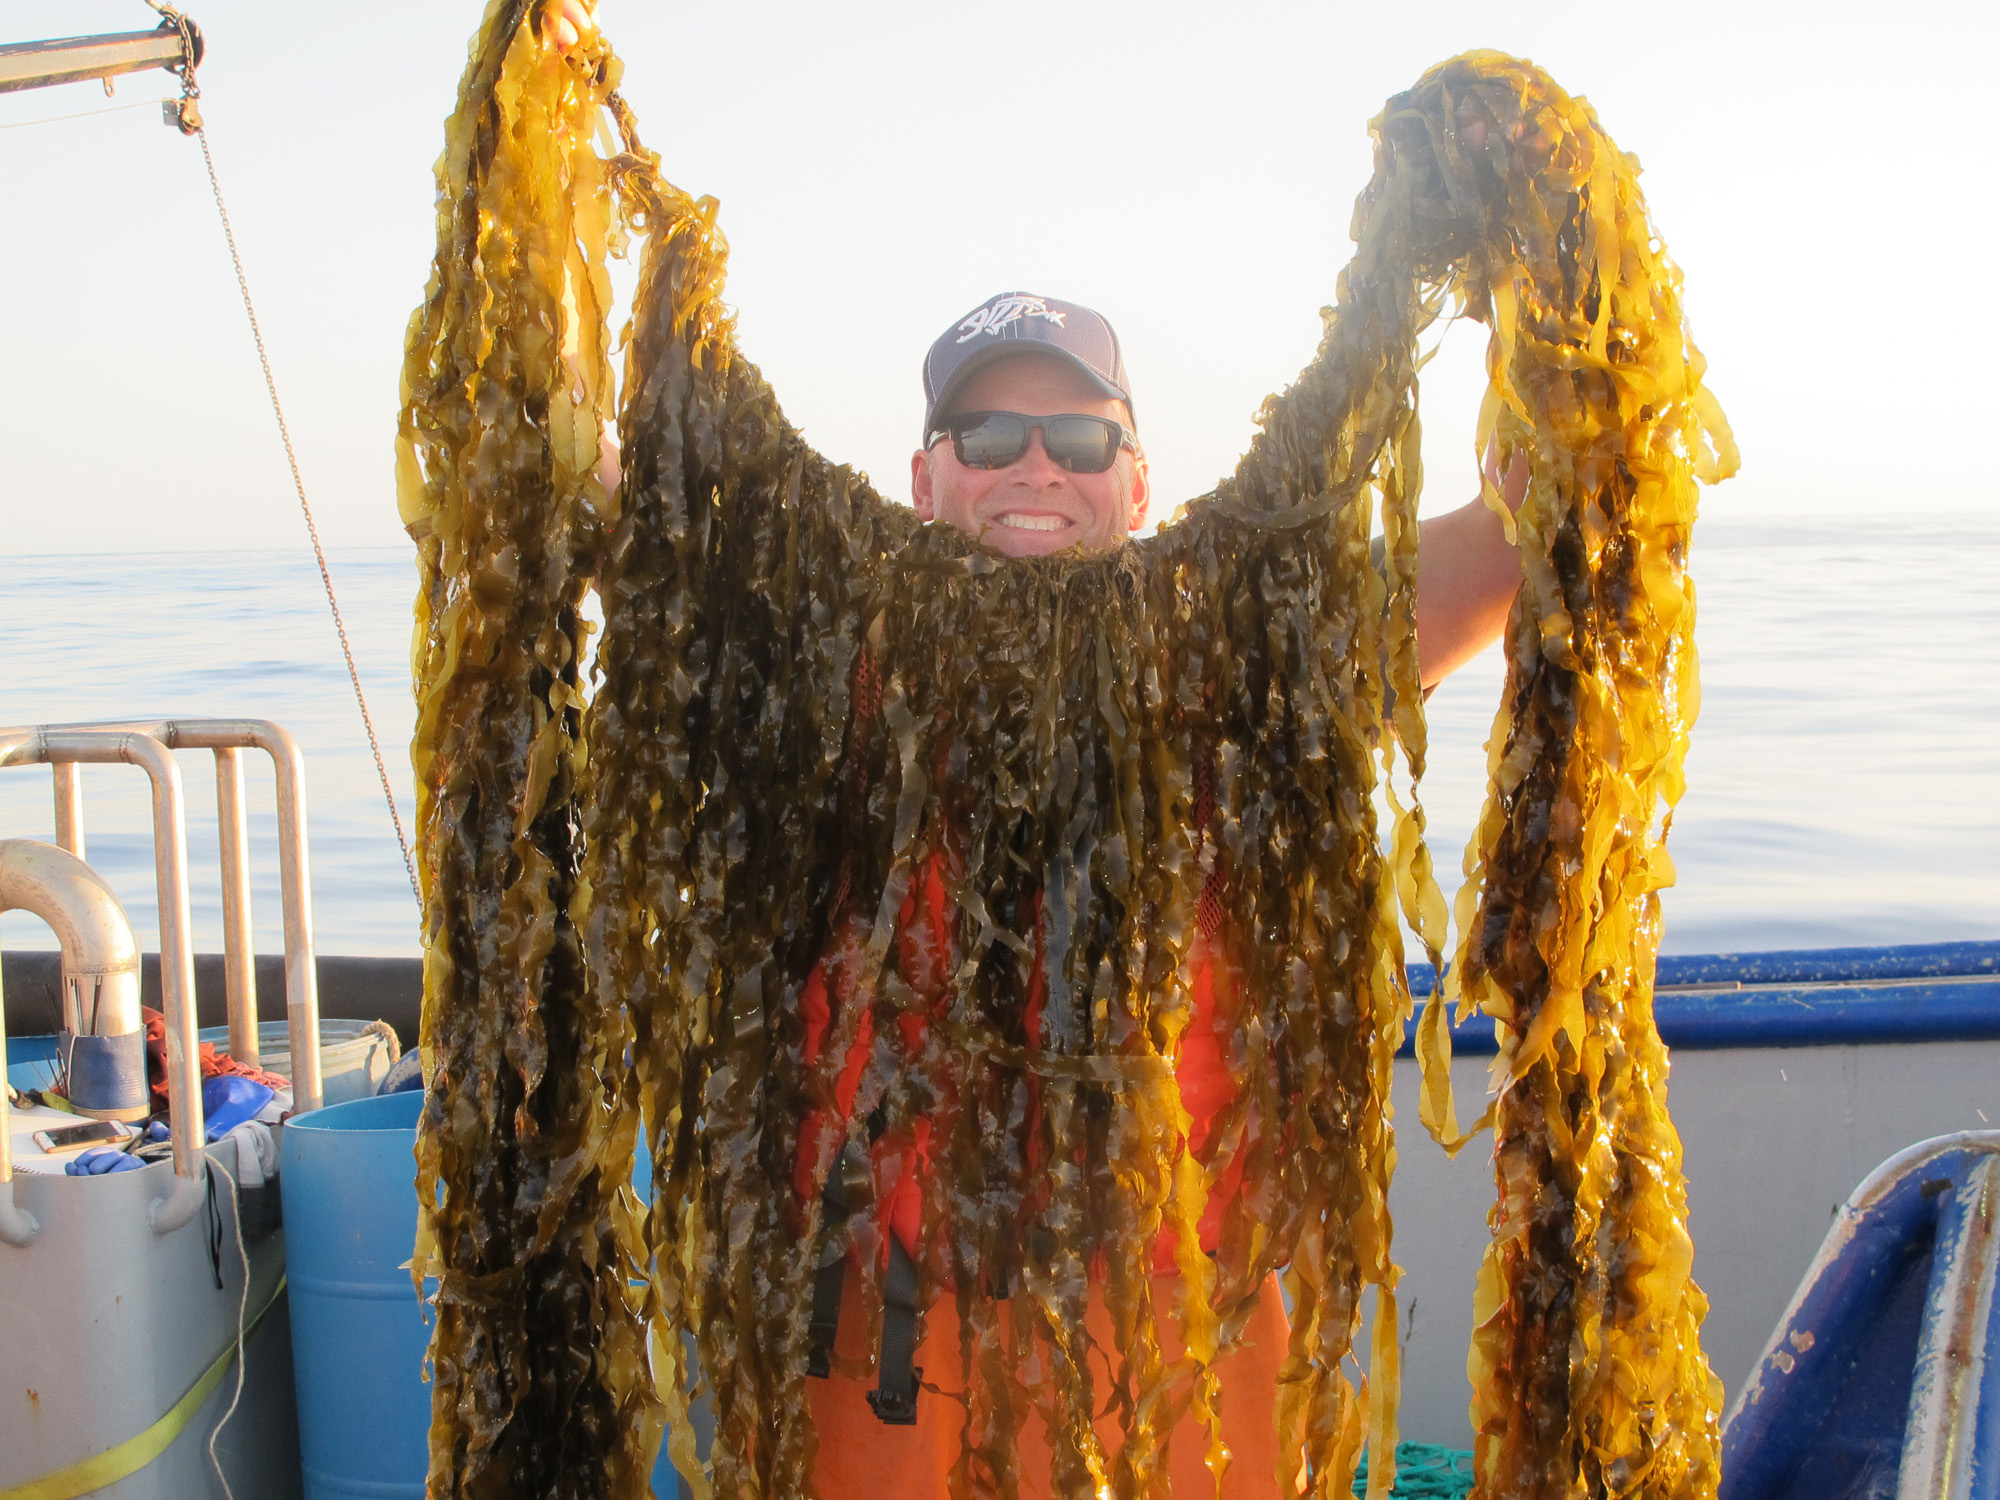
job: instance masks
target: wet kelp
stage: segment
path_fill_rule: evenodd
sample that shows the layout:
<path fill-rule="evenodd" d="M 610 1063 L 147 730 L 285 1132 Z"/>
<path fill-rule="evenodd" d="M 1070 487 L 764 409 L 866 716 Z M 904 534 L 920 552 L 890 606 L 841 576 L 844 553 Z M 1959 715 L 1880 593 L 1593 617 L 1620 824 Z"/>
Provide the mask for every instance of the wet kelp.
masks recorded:
<path fill-rule="evenodd" d="M 1439 137 L 1439 157 L 1476 182 L 1500 152 L 1536 163 L 1530 194 L 1511 194 L 1504 226 L 1486 209 L 1484 264 L 1470 309 L 1494 328 L 1488 409 L 1503 460 L 1524 457 L 1534 476 L 1515 522 L 1526 578 L 1506 630 L 1508 677 L 1489 747 L 1490 794 L 1466 859 L 1453 990 L 1498 1023 L 1494 1238 L 1480 1271 L 1470 1366 L 1480 1496 L 1709 1495 L 1716 1489 L 1721 1391 L 1698 1346 L 1705 1300 L 1693 1281 L 1678 1137 L 1666 1113 L 1667 1059 L 1651 1014 L 1661 890 L 1674 876 L 1664 845 L 1697 701 L 1693 589 L 1685 570 L 1699 486 L 1734 471 L 1737 453 L 1681 320 L 1679 274 L 1650 230 L 1633 159 L 1615 150 L 1586 103 L 1515 68 L 1480 62 L 1432 75 L 1460 138 Z M 1427 1124 L 1455 1145 L 1442 991 L 1422 1025 Z M 1487 121 L 1485 162 L 1463 152 L 1464 126 Z"/>
<path fill-rule="evenodd" d="M 403 505 L 425 568 L 417 647 L 430 1081 L 419 1149 L 424 1258 L 440 1278 L 432 1484 L 437 1494 L 643 1494 L 659 1399 L 677 1419 L 698 1380 L 718 1424 L 706 1475 L 675 1420 L 682 1470 L 725 1496 L 810 1494 L 814 1444 L 805 1393 L 812 1280 L 829 1233 L 857 1253 L 866 1322 L 881 1308 L 888 1176 L 923 1174 L 912 1242 L 924 1316 L 952 1319 L 964 1364 L 963 1494 L 1014 1494 L 1023 1424 L 1047 1424 L 1053 1494 L 1164 1494 L 1163 1442 L 1188 1410 L 1207 1420 L 1219 1476 L 1214 1367 L 1271 1268 L 1286 1267 L 1295 1316 L 1277 1404 L 1284 1490 L 1344 1495 L 1362 1445 L 1393 1452 L 1396 1400 L 1388 1082 L 1408 1005 L 1397 906 L 1436 948 L 1444 925 L 1413 805 L 1384 838 L 1371 796 L 1387 773 L 1420 775 L 1424 753 L 1414 616 L 1418 337 L 1452 306 L 1495 325 L 1499 443 L 1537 465 L 1522 535 L 1588 541 L 1534 560 L 1511 638 L 1532 682 L 1535 651 L 1578 678 L 1545 602 L 1563 601 L 1577 663 L 1631 616 L 1664 555 L 1604 539 L 1661 529 L 1659 471 L 1680 506 L 1699 385 L 1673 304 L 1603 293 L 1657 260 L 1628 173 L 1592 122 L 1524 64 L 1484 54 L 1437 69 L 1377 121 L 1377 165 L 1318 356 L 1262 418 L 1239 472 L 1153 537 L 1098 556 L 1011 562 L 891 504 L 807 446 L 734 340 L 713 205 L 664 184 L 615 95 L 608 54 L 557 55 L 540 4 L 497 0 L 475 44 L 440 170 L 440 247 L 432 293 L 412 324 L 404 419 Z M 1691 1324 L 1640 1329 L 1622 1302 L 1578 1334 L 1611 1333 L 1628 1372 L 1555 1403 L 1577 1357 L 1537 1298 L 1563 1278 L 1624 1275 L 1624 1246 L 1587 1265 L 1574 1239 L 1488 1276 L 1521 1328 L 1479 1398 L 1537 1424 L 1535 1461 L 1506 1474 L 1482 1447 L 1491 1494 L 1653 1487 L 1662 1429 L 1612 1411 L 1644 1383 L 1691 1453 L 1713 1437 Z M 1216 1001 L 1234 1093 L 1197 1151 L 1171 1065 L 1192 1014 L 1188 959 L 1199 933 L 1216 933 L 1234 974 Z M 624 483 L 609 494 L 591 479 L 607 394 L 601 256 L 628 232 L 646 239 L 617 422 Z M 1579 1084 L 1567 1095 L 1509 1089 L 1501 1141 L 1518 1183 L 1562 1185 Z M 1658 1068 L 1591 1071 L 1627 1084 L 1599 1155 L 1673 1174 Z M 1626 863 L 1586 891 L 1563 812 L 1539 884 L 1508 896 L 1534 941 L 1560 911 L 1625 901 Z M 1635 953 L 1617 1003 L 1592 990 L 1572 1046 L 1594 1059 L 1645 1053 Z M 1470 993 L 1531 1032 L 1518 942 Z M 844 999 L 815 1044 L 802 1012 L 813 968 L 838 949 Z M 1676 673 L 1650 679 L 1634 645 L 1619 690 L 1655 694 L 1659 724 L 1692 710 Z M 1573 482 L 1607 423 L 1650 440 L 1586 489 Z M 606 626 L 587 708 L 578 678 L 582 596 L 594 579 Z M 1587 306 L 1570 385 L 1524 374 L 1522 350 L 1562 347 Z M 1369 1285 L 1380 1298 L 1366 1388 L 1342 1373 Z M 653 1148 L 653 1197 L 642 1224 L 624 1183 L 640 1118 Z M 943 936 L 911 941 L 911 909 L 932 886 L 948 898 Z M 1093 1365 L 1083 1329 L 1094 1283 L 1111 1311 L 1112 1344 Z M 1524 766 L 1558 742 L 1517 690 Z M 1622 365 L 1643 345 L 1656 387 L 1628 410 Z M 1571 1431 L 1621 1442 L 1636 1420 L 1652 1449 L 1579 1452 Z M 822 1188 L 836 1171 L 854 1177 L 841 1223 L 824 1223 Z M 1668 1217 L 1606 1211 L 1602 1224 L 1664 1234 Z M 623 141 L 602 157 L 588 143 L 603 104 Z M 1566 751 L 1580 777 L 1615 744 L 1599 738 Z"/>
<path fill-rule="evenodd" d="M 603 84 L 525 35 L 520 6 L 496 5 L 475 42 L 439 168 L 439 247 L 428 293 L 409 326 L 398 456 L 401 516 L 418 544 L 415 762 L 426 953 L 422 1041 L 430 1087 L 419 1131 L 418 1194 L 423 1214 L 415 1270 L 440 1277 L 433 1349 L 433 1495 L 641 1494 L 646 1435 L 656 1430 L 633 1278 L 639 1241 L 632 1207 L 619 1196 L 635 1149 L 619 1011 L 590 1004 L 577 921 L 586 905 L 579 820 L 582 615 L 596 511 L 598 433 L 613 387 L 604 341 L 606 188 L 591 138 Z"/>
<path fill-rule="evenodd" d="M 707 208 L 633 170 L 625 181 L 656 243 L 639 290 L 621 438 L 625 466 L 620 515 L 604 540 L 602 676 L 587 725 L 591 967 L 635 1017 L 634 1057 L 657 1157 L 651 1243 L 662 1325 L 692 1329 L 717 1422 L 713 1483 L 722 1494 L 803 1494 L 814 1454 L 804 1389 L 822 1186 L 848 1149 L 906 1140 L 930 1165 L 916 1245 L 928 1314 L 954 1317 L 969 1378 L 963 1482 L 975 1494 L 1010 1490 L 1018 1428 L 1036 1412 L 1051 1428 L 1052 1493 L 1161 1493 L 1160 1441 L 1187 1405 L 1213 1414 L 1212 1366 L 1269 1270 L 1289 1264 L 1296 1315 L 1282 1422 L 1326 1494 L 1346 1483 L 1370 1426 L 1340 1365 L 1358 1326 L 1363 1285 L 1389 1286 L 1387 1074 L 1407 1007 L 1391 872 L 1370 805 L 1388 662 L 1414 706 L 1411 343 L 1434 309 L 1407 286 L 1360 327 L 1335 323 L 1328 346 L 1367 339 L 1394 379 L 1352 388 L 1333 355 L 1272 406 L 1240 474 L 1155 539 L 1102 556 L 1010 563 L 950 529 L 924 527 L 808 448 L 736 345 L 719 301 L 723 251 Z M 1241 934 L 1236 1101 L 1197 1160 L 1170 1063 L 1191 1011 L 1185 963 L 1205 891 Z M 829 1043 L 808 1060 L 800 998 L 821 955 L 857 927 L 859 968 Z M 899 944 L 912 891 L 942 868 L 958 921 L 945 953 Z M 1094 1264 L 1102 1267 L 1116 1330 L 1116 1390 L 1097 1388 L 1081 1340 Z M 880 1314 L 883 1221 L 866 1205 L 840 1229 L 863 1254 L 862 1322 Z M 1227 1160 L 1245 1168 L 1211 1261 L 1196 1232 L 1212 1179 Z M 1395 600 L 1369 560 L 1370 512 L 1379 486 L 1393 515 Z M 1184 1287 L 1176 1308 L 1155 1307 L 1153 1263 L 1172 1244 Z M 859 1038 L 868 1062 L 844 1107 L 835 1077 Z M 1124 1414 L 1124 1443 L 1106 1452 L 1091 1419 L 1107 1406 Z M 1394 1380 L 1377 1383 L 1374 1431 L 1393 1437 Z M 1188 1353 L 1166 1361 L 1158 1326 L 1171 1315 Z M 669 1388 L 682 1377 L 671 1339 L 655 1344 Z M 839 1128 L 801 1143 L 801 1121 L 816 1111 Z M 800 1150 L 811 1152 L 811 1194 L 793 1191 Z"/>

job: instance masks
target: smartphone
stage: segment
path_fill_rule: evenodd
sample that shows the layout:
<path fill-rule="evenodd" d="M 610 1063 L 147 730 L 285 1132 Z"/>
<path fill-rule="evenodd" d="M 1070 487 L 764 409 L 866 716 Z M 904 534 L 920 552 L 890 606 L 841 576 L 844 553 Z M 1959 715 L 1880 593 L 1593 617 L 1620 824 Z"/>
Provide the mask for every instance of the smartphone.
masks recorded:
<path fill-rule="evenodd" d="M 34 1132 L 32 1139 L 46 1153 L 52 1154 L 78 1150 L 91 1145 L 120 1143 L 135 1133 L 130 1127 L 115 1121 L 90 1121 L 85 1123 Z"/>

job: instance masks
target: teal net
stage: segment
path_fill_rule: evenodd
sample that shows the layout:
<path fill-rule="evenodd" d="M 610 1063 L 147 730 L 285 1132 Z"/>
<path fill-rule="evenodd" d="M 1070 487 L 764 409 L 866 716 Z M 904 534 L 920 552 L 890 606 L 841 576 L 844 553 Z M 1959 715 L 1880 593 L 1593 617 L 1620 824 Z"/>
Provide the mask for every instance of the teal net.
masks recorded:
<path fill-rule="evenodd" d="M 1396 1481 L 1391 1493 L 1395 1500 L 1464 1500 L 1473 1487 L 1472 1453 L 1429 1444 L 1402 1442 L 1396 1446 Z M 1358 1496 L 1365 1494 L 1368 1471 L 1367 1458 L 1364 1454 L 1354 1480 L 1354 1493 Z"/>

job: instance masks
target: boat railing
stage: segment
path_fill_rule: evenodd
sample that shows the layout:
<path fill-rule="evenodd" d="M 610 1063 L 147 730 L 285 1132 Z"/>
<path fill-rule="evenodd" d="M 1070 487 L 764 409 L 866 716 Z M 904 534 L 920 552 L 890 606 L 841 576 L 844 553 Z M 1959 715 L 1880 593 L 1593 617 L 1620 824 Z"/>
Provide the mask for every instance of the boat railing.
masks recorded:
<path fill-rule="evenodd" d="M 247 719 L 153 719 L 120 722 L 0 728 L 0 767 L 49 764 L 54 773 L 57 844 L 81 860 L 86 852 L 79 765 L 131 763 L 147 772 L 151 785 L 160 938 L 162 1011 L 166 1021 L 174 1187 L 150 1212 L 152 1227 L 163 1234 L 188 1222 L 206 1199 L 204 1129 L 182 779 L 174 749 L 210 749 L 215 758 L 223 897 L 226 991 L 232 1057 L 256 1064 L 257 1017 L 241 750 L 258 748 L 271 756 L 276 772 L 287 1009 L 295 1112 L 320 1108 L 319 1025 L 302 755 L 289 732 L 271 721 Z M 0 1227 L 11 1244 L 34 1234 L 13 1202 L 10 1124 L 6 1094 L 0 1090 Z"/>

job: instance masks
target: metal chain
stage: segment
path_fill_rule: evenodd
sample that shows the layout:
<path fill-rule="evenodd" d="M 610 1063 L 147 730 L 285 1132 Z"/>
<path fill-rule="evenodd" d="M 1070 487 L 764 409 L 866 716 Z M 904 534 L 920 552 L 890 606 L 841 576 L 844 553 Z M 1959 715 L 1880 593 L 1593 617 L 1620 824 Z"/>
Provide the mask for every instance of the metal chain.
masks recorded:
<path fill-rule="evenodd" d="M 166 104 L 168 120 L 199 140 L 213 194 L 276 421 L 353 690 L 414 896 L 421 907 L 422 897 L 408 841 L 358 671 L 277 388 L 239 252 L 196 101 L 199 95 L 193 62 L 193 43 L 186 18 L 157 0 L 147 0 L 150 6 L 180 28 L 188 58 L 181 70 L 183 94 L 177 111 L 172 101 Z"/>

